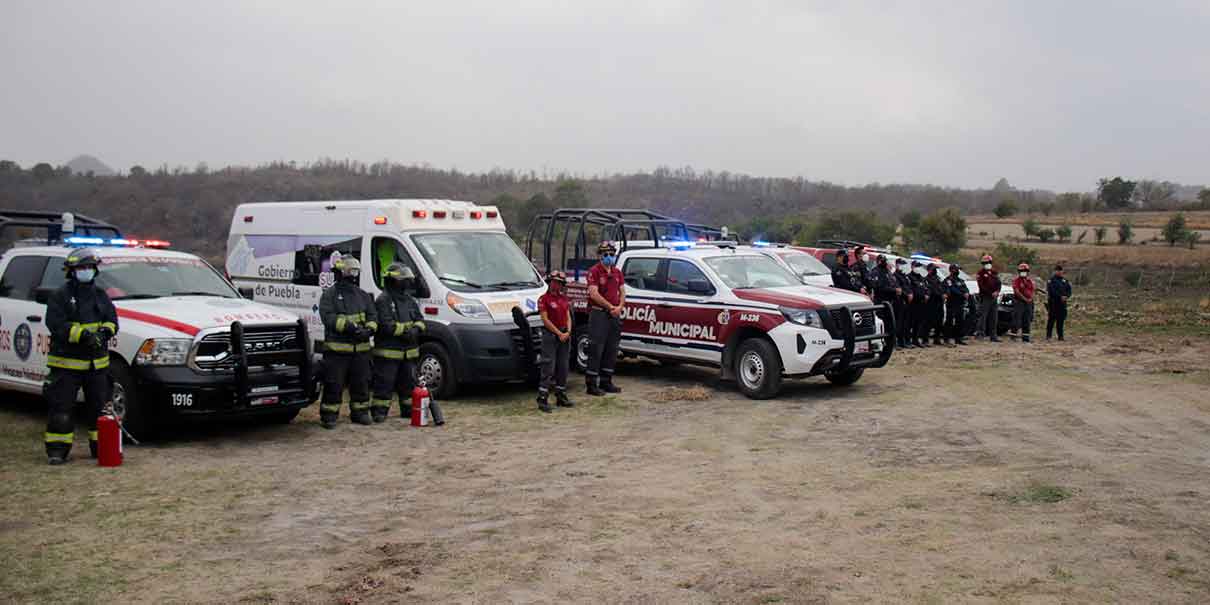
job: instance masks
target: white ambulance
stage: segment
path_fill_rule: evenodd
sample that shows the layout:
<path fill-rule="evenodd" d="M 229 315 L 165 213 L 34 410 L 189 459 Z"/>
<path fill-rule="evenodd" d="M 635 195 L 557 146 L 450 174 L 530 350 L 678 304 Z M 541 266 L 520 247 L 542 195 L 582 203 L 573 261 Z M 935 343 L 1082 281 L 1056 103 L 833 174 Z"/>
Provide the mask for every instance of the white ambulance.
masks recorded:
<path fill-rule="evenodd" d="M 419 373 L 438 397 L 452 397 L 462 383 L 529 379 L 535 370 L 532 349 L 539 337 L 539 317 L 523 318 L 524 331 L 515 320 L 514 307 L 524 315 L 537 310 L 537 299 L 547 290 L 543 279 L 507 233 L 498 208 L 461 201 L 430 199 L 389 199 L 383 200 L 250 203 L 241 205 L 234 212 L 228 242 L 226 267 L 231 280 L 254 300 L 281 307 L 306 318 L 318 351 L 322 351 L 323 327 L 318 311 L 322 290 L 333 285 L 332 260 L 342 255 L 358 258 L 363 268 L 361 287 L 376 296 L 383 286 L 383 270 L 396 261 L 410 266 L 417 276 L 416 298 L 427 322 L 417 364 Z"/>
<path fill-rule="evenodd" d="M 16 241 L 0 258 L 0 388 L 41 395 L 51 337 L 45 322 L 48 295 L 65 283 L 64 260 L 74 249 L 86 247 L 98 250 L 103 260 L 95 283 L 111 297 L 118 315 L 119 331 L 109 346 L 114 408 L 129 431 L 140 439 L 172 419 L 260 414 L 287 423 L 312 401 L 311 358 L 305 325 L 292 313 L 243 299 L 227 280 L 204 260 L 191 254 L 167 250 L 168 242 L 124 238 L 116 227 L 86 217 L 22 211 L 0 211 L 0 233 L 46 232 L 46 237 Z"/>

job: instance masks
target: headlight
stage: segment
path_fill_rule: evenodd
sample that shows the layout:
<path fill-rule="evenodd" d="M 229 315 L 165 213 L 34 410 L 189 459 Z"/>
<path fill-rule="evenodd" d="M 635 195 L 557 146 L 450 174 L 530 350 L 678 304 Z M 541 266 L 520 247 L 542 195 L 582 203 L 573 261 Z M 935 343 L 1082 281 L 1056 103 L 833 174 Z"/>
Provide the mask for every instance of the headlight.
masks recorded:
<path fill-rule="evenodd" d="M 490 319 L 490 314 L 486 306 L 481 302 L 475 299 L 461 297 L 451 292 L 447 294 L 447 303 L 450 308 L 457 313 L 463 316 L 474 319 Z"/>
<path fill-rule="evenodd" d="M 823 325 L 818 312 L 814 310 L 810 310 L 783 307 L 779 308 L 784 317 L 789 321 L 797 324 L 815 328 L 823 329 Z"/>
<path fill-rule="evenodd" d="M 148 339 L 143 343 L 135 357 L 135 363 L 142 365 L 158 365 L 162 366 L 185 365 L 188 354 L 193 342 L 188 339 Z"/>

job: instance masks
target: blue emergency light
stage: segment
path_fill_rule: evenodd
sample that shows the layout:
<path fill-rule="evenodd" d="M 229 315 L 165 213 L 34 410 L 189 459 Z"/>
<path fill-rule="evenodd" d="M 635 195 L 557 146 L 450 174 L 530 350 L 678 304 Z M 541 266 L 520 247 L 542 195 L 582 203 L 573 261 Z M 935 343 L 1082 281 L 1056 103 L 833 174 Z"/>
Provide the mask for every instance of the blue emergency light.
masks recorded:
<path fill-rule="evenodd" d="M 99 246 L 164 248 L 169 247 L 170 243 L 166 241 L 150 239 L 148 240 L 142 240 L 122 238 L 112 238 L 107 240 L 99 237 L 81 236 L 72 236 L 64 239 L 65 243 L 70 246 Z"/>

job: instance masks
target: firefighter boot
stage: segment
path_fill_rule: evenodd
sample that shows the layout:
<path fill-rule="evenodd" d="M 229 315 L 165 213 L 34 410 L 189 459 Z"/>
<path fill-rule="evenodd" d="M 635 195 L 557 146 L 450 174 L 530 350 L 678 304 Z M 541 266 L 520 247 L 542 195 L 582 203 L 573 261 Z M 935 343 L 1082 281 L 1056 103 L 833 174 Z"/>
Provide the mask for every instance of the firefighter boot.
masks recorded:
<path fill-rule="evenodd" d="M 333 413 L 321 413 L 320 419 L 321 425 L 325 429 L 334 429 L 337 424 L 337 414 Z"/>
<path fill-rule="evenodd" d="M 586 393 L 590 396 L 603 396 L 604 392 L 598 387 L 598 377 L 596 376 L 586 375 Z"/>
<path fill-rule="evenodd" d="M 612 375 L 605 375 L 601 381 L 600 390 L 605 393 L 614 394 L 621 393 L 622 391 L 619 387 L 615 386 L 612 381 Z"/>
<path fill-rule="evenodd" d="M 550 405 L 548 399 L 548 395 L 546 391 L 540 391 L 537 399 L 538 409 L 542 412 L 547 413 L 551 413 L 553 410 Z"/>
<path fill-rule="evenodd" d="M 371 418 L 374 423 L 381 423 L 385 421 L 388 415 L 389 408 L 383 407 L 375 407 L 371 409 Z"/>
<path fill-rule="evenodd" d="M 556 405 L 560 407 L 568 407 L 566 408 L 574 407 L 574 403 L 570 401 L 567 395 L 565 390 L 560 389 L 556 391 Z"/>
<path fill-rule="evenodd" d="M 373 423 L 367 410 L 360 410 L 352 413 L 351 416 L 351 421 L 361 425 L 369 425 Z"/>

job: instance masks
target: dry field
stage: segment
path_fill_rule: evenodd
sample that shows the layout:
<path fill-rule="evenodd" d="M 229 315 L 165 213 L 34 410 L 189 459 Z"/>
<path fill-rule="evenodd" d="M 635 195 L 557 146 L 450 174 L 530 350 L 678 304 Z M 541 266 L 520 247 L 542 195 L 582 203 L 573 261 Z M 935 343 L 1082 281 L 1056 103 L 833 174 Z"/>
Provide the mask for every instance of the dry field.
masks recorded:
<path fill-rule="evenodd" d="M 1105 226 L 1115 228 L 1124 217 L 1132 220 L 1135 227 L 1160 229 L 1170 219 L 1175 211 L 1165 211 L 1161 212 L 1131 212 L 1127 213 L 1117 212 L 1080 213 L 1068 215 L 1054 214 L 1050 217 L 1035 215 L 1036 219 L 1044 223 L 1056 225 L 1066 222 L 1074 226 Z M 1000 218 L 993 215 L 972 215 L 967 217 L 968 224 L 1019 224 L 1025 217 L 1020 215 L 1006 218 Z M 1203 230 L 1210 229 L 1210 211 L 1190 211 L 1185 213 L 1188 228 Z"/>
<path fill-rule="evenodd" d="M 1025 245 L 1038 250 L 1041 259 L 1045 264 L 1062 263 L 1069 265 L 1104 265 L 1155 268 L 1210 266 L 1210 244 L 1200 245 L 1191 250 L 1186 247 L 1170 247 L 1165 244 L 1134 245 L 1130 246 L 1077 244 L 1041 243 L 1036 241 L 1011 243 Z M 971 236 L 961 254 L 968 258 L 977 258 L 983 254 L 994 251 L 997 243 L 1005 240 L 994 240 Z"/>
<path fill-rule="evenodd" d="M 1 600 L 8 602 L 298 603 L 947 603 L 1204 603 L 1210 601 L 1210 376 L 1210 339 L 1101 333 L 1054 344 L 1002 344 L 905 352 L 851 388 L 833 388 L 818 380 L 794 382 L 777 401 L 747 401 L 705 369 L 623 363 L 624 395 L 541 416 L 524 387 L 492 388 L 446 404 L 450 423 L 445 429 L 412 429 L 393 417 L 386 425 L 321 430 L 312 408 L 289 426 L 196 427 L 154 445 L 128 448 L 125 466 L 102 470 L 82 460 L 51 470 L 41 455 L 42 410 L 36 401 L 10 398 L 0 408 L 0 482 Z"/>

